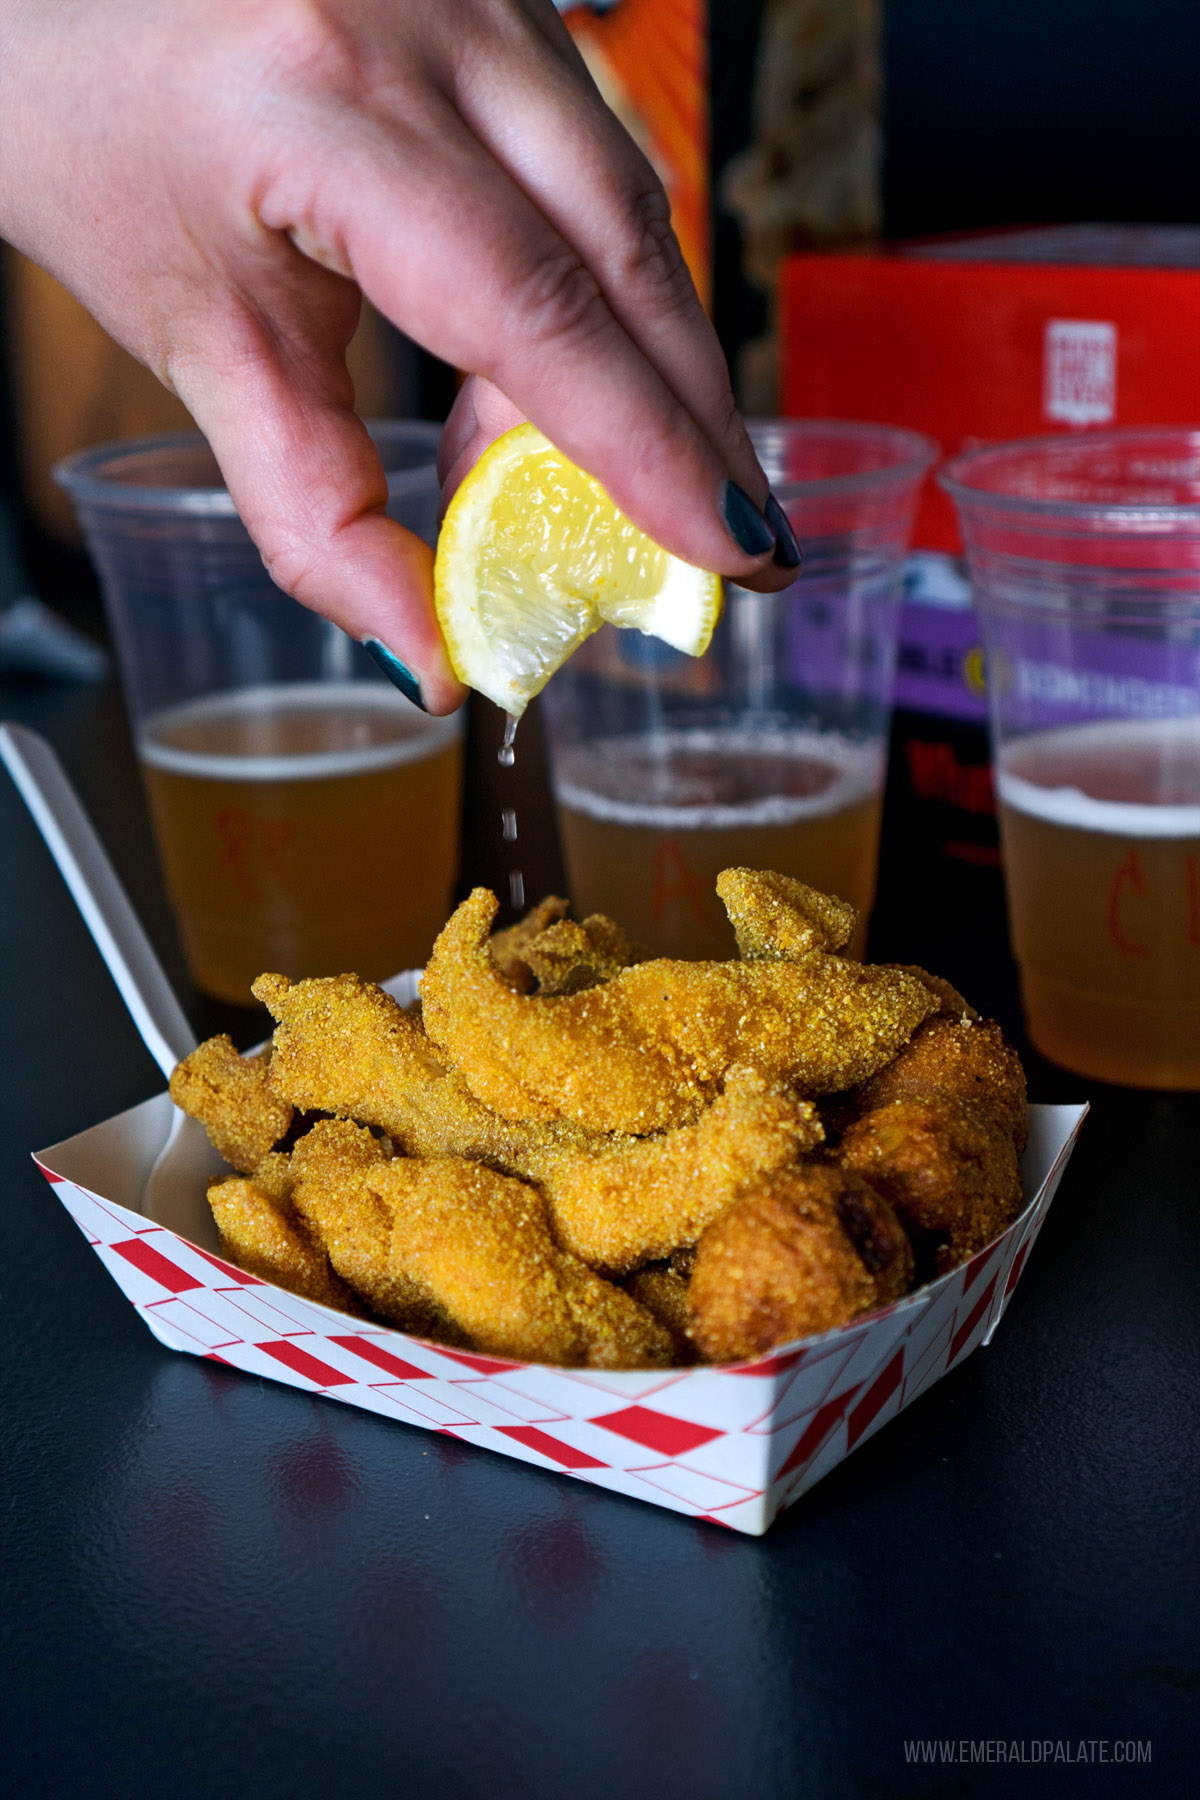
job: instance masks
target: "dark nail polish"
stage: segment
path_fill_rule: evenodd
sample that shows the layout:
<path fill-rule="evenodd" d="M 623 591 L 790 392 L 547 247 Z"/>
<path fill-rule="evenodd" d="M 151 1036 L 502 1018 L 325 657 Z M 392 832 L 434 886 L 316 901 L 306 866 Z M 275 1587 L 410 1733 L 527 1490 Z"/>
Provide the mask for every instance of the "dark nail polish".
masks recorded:
<path fill-rule="evenodd" d="M 802 561 L 802 552 L 785 513 L 772 492 L 768 497 L 764 507 L 764 516 L 775 534 L 776 544 L 773 560 L 778 566 L 787 569 L 798 569 Z"/>
<path fill-rule="evenodd" d="M 376 638 L 363 639 L 363 647 L 395 687 L 411 702 L 423 711 L 427 710 L 422 699 L 419 682 L 404 664 Z"/>
<path fill-rule="evenodd" d="M 775 534 L 760 511 L 741 487 L 729 480 L 722 484 L 720 503 L 723 519 L 731 535 L 742 550 L 749 555 L 760 555 L 775 548 Z"/>

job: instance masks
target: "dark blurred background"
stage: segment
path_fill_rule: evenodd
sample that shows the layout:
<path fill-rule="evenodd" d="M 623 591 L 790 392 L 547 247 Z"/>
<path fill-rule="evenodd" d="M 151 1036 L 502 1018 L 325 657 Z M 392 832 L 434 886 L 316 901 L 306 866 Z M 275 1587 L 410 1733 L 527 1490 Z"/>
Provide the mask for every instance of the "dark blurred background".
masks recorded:
<path fill-rule="evenodd" d="M 902 236 L 1013 222 L 1085 219 L 1192 223 L 1200 214 L 1200 9 L 1193 0 L 942 0 L 890 0 L 883 15 L 884 225 L 889 236 Z"/>

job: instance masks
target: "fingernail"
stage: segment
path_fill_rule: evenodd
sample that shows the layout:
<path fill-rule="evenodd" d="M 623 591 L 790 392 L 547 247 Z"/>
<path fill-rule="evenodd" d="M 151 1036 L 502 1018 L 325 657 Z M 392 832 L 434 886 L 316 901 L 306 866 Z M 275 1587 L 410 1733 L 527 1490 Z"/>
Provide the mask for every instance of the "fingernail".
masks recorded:
<path fill-rule="evenodd" d="M 787 569 L 797 569 L 802 563 L 802 552 L 787 517 L 773 493 L 769 493 L 763 510 L 767 522 L 775 534 L 776 544 L 773 560 L 777 565 Z"/>
<path fill-rule="evenodd" d="M 397 689 L 411 702 L 423 711 L 428 711 L 422 699 L 419 682 L 404 664 L 376 638 L 362 639 L 363 647 L 372 659 Z"/>
<path fill-rule="evenodd" d="M 775 535 L 763 515 L 740 486 L 728 480 L 722 484 L 720 503 L 723 519 L 731 535 L 742 550 L 749 555 L 760 555 L 775 548 Z"/>

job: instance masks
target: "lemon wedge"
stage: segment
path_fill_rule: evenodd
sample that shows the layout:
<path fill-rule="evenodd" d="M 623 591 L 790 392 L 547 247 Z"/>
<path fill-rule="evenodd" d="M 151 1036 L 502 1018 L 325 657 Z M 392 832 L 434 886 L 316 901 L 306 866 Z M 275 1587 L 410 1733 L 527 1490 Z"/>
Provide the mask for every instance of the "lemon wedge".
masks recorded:
<path fill-rule="evenodd" d="M 605 622 L 658 638 L 696 657 L 706 650 L 722 608 L 720 577 L 689 565 L 657 546 L 617 509 L 598 482 L 578 468 L 532 425 L 522 424 L 496 440 L 462 482 L 448 508 L 438 542 L 435 569 L 435 606 L 452 665 L 459 678 L 516 717 L 578 646 Z"/>

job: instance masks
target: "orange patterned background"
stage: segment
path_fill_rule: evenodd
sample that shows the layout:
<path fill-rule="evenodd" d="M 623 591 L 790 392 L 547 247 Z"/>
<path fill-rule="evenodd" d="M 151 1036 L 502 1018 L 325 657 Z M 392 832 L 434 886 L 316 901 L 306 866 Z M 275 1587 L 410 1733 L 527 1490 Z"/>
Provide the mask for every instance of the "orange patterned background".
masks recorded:
<path fill-rule="evenodd" d="M 709 148 L 706 10 L 704 0 L 618 0 L 612 9 L 598 14 L 583 4 L 564 8 L 565 18 L 605 97 L 652 161 L 671 199 L 673 220 L 683 253 L 706 306 L 710 300 Z"/>

